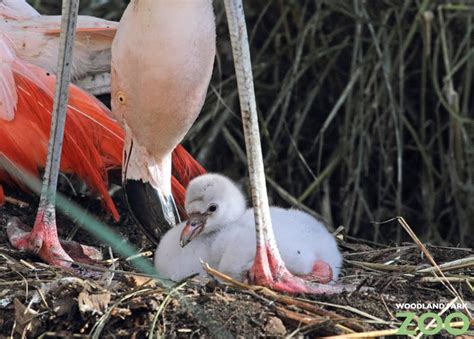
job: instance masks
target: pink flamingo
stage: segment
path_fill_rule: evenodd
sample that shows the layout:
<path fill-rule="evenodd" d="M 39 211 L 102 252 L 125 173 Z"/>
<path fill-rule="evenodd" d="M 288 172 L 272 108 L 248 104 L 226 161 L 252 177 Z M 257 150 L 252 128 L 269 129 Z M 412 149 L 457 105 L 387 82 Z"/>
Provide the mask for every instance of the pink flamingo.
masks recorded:
<path fill-rule="evenodd" d="M 23 171 L 38 176 L 38 168 L 47 168 L 46 159 L 52 114 L 55 77 L 49 71 L 29 63 L 18 56 L 15 41 L 10 36 L 15 30 L 4 30 L 2 25 L 0 33 L 0 127 L 0 154 L 1 166 L 11 171 L 0 170 L 0 181 L 21 184 L 21 178 L 11 174 Z M 114 204 L 107 191 L 107 169 L 121 167 L 124 136 L 122 128 L 110 116 L 110 111 L 93 97 L 72 84 L 69 88 L 68 118 L 65 126 L 61 160 L 59 170 L 77 175 L 102 196 L 107 207 L 116 220 L 119 216 Z M 11 242 L 15 247 L 36 253 L 45 261 L 51 264 L 62 266 L 69 266 L 72 260 L 86 260 L 82 252 L 75 251 L 66 253 L 58 238 L 53 209 L 42 196 L 35 224 L 32 233 L 25 232 L 23 226 L 16 220 L 11 221 L 7 230 Z M 178 178 L 171 178 L 173 191 L 180 206 L 184 203 L 184 185 L 195 175 L 205 172 L 179 144 L 173 153 L 173 172 Z M 22 18 L 31 18 L 30 14 L 36 14 L 25 2 L 17 1 L 9 2 L 5 1 L 0 4 L 0 9 L 4 18 L 8 16 L 15 20 Z M 115 26 L 92 29 L 94 33 L 108 31 L 115 36 Z M 35 59 L 33 55 L 28 58 L 41 64 L 42 58 Z M 44 21 L 50 29 L 48 17 L 42 17 Z M 4 194 L 0 185 L 0 204 Z M 39 39 L 35 30 L 32 40 Z M 98 38 L 103 42 L 102 36 L 109 36 L 101 33 Z M 88 39 L 92 41 L 95 35 L 89 35 Z M 42 31 L 47 41 L 51 39 Z M 19 14 L 21 9 L 26 11 L 23 15 Z M 111 38 L 107 49 L 110 50 Z M 24 39 L 29 35 L 23 33 Z M 59 43 L 57 36 L 54 40 Z M 80 63 L 81 59 L 74 60 Z M 73 246 L 79 249 L 83 247 Z"/>

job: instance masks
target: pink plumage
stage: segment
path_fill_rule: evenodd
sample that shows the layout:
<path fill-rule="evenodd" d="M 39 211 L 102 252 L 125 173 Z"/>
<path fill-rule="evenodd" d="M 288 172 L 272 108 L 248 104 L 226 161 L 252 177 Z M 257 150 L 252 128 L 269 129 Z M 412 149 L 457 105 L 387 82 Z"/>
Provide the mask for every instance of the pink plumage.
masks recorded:
<path fill-rule="evenodd" d="M 0 158 L 12 166 L 38 177 L 40 168 L 44 168 L 47 151 L 55 82 L 55 76 L 45 70 L 17 59 L 6 37 L 0 34 L 0 56 L 2 76 L 0 80 L 0 131 Z M 61 172 L 76 174 L 102 196 L 108 209 L 117 220 L 119 215 L 107 189 L 107 170 L 121 167 L 124 132 L 117 122 L 110 117 L 111 113 L 101 102 L 76 86 L 71 85 L 61 165 Z M 172 186 L 178 205 L 184 206 L 184 188 L 191 178 L 206 172 L 182 146 L 178 145 L 173 155 L 173 173 L 179 177 L 172 180 Z M 20 180 L 0 170 L 0 181 L 21 184 Z"/>

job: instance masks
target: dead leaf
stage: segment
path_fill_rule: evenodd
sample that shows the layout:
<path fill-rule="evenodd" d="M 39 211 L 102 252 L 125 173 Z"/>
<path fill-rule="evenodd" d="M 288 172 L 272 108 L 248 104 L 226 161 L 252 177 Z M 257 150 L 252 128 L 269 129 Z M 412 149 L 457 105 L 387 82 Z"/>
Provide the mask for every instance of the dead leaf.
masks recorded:
<path fill-rule="evenodd" d="M 78 303 L 79 309 L 82 314 L 91 313 L 93 315 L 97 314 L 102 315 L 107 308 L 110 302 L 111 298 L 111 293 L 105 292 L 95 294 L 91 294 L 87 292 L 80 292 L 78 299 Z"/>
<path fill-rule="evenodd" d="M 136 275 L 126 275 L 126 278 L 131 287 L 148 287 L 152 288 L 156 287 L 156 284 L 155 280 L 149 277 L 145 277 Z"/>
<path fill-rule="evenodd" d="M 41 324 L 41 322 L 38 318 L 39 313 L 34 310 L 30 308 L 29 309 L 25 306 L 16 298 L 14 299 L 15 313 L 15 320 L 16 324 L 15 329 L 16 333 L 22 336 L 22 337 L 28 333 L 32 336 L 34 336 L 38 328 Z"/>

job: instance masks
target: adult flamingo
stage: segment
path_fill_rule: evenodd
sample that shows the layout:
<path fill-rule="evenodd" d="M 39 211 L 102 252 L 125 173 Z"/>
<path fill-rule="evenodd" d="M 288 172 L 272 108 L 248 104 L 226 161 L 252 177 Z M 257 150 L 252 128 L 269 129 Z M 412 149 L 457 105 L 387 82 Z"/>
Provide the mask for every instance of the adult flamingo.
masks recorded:
<path fill-rule="evenodd" d="M 11 171 L 0 171 L 0 180 L 21 183 L 21 177 L 11 175 L 23 171 L 38 175 L 38 168 L 46 168 L 45 163 L 53 102 L 53 94 L 55 78 L 48 71 L 32 65 L 17 57 L 11 38 L 0 31 L 0 130 L 0 166 Z M 65 130 L 61 166 L 62 171 L 76 174 L 102 195 L 108 208 L 117 220 L 118 213 L 107 191 L 106 169 L 122 166 L 123 132 L 119 125 L 109 117 L 110 113 L 107 108 L 91 96 L 74 86 L 69 86 L 70 101 L 67 108 L 68 118 Z M 57 234 L 54 213 L 42 197 L 35 225 L 31 234 L 24 231 L 24 227 L 16 220 L 11 221 L 7 230 L 11 242 L 15 247 L 35 252 L 45 261 L 51 264 L 69 267 L 71 259 L 86 260 L 80 251 L 66 253 L 60 244 Z M 201 174 L 203 170 L 182 147 L 178 146 L 173 154 L 174 172 L 178 177 L 172 180 L 173 191 L 179 202 L 184 203 L 184 186 L 196 174 Z M 3 190 L 0 185 L 0 204 L 3 196 Z M 79 249 L 83 248 L 75 244 L 74 248 Z"/>

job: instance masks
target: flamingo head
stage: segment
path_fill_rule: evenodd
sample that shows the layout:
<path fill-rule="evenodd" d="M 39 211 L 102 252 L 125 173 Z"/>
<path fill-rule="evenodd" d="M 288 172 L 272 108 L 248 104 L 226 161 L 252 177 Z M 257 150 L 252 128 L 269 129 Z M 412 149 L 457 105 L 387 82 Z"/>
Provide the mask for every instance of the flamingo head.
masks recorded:
<path fill-rule="evenodd" d="M 201 234 L 210 234 L 229 224 L 234 222 L 240 218 L 244 213 L 246 209 L 246 201 L 241 191 L 232 181 L 225 177 L 217 174 L 205 174 L 192 180 L 187 188 L 185 206 L 189 218 L 181 234 L 180 241 L 180 245 L 183 247 Z"/>

